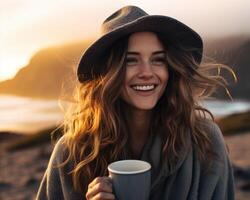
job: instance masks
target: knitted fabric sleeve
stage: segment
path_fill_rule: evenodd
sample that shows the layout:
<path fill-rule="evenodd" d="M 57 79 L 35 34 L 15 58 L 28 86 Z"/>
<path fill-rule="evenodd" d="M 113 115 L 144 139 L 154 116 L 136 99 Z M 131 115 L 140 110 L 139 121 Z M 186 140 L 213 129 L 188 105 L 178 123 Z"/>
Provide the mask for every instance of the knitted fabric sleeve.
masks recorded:
<path fill-rule="evenodd" d="M 73 199 L 76 200 L 80 199 L 82 200 L 84 199 L 84 195 L 82 195 L 74 191 L 73 186 L 71 175 L 69 173 L 72 168 L 72 166 L 71 165 L 67 163 L 64 167 L 58 167 L 57 165 L 61 163 L 65 160 L 65 150 L 63 141 L 63 137 L 59 139 L 59 140 L 56 144 L 51 155 L 47 168 L 40 184 L 40 186 L 37 193 L 36 200 L 69 200 Z"/>
<path fill-rule="evenodd" d="M 199 199 L 203 199 L 224 200 L 234 200 L 234 190 L 235 192 L 234 184 L 233 171 L 231 163 L 229 159 L 228 153 L 224 139 L 220 129 L 215 123 L 209 121 L 208 131 L 211 138 L 212 146 L 214 151 L 216 155 L 216 161 L 213 163 L 211 171 L 209 174 L 203 173 L 201 175 L 201 179 L 199 193 Z"/>

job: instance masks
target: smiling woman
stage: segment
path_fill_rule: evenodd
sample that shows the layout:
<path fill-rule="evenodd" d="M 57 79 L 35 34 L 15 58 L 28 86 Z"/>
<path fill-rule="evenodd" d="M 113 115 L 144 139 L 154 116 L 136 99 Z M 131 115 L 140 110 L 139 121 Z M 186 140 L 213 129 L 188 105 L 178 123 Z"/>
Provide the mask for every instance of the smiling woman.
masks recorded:
<path fill-rule="evenodd" d="M 65 115 L 64 128 L 64 136 L 57 142 L 37 195 L 37 199 L 85 199 L 92 200 L 117 198 L 113 190 L 112 181 L 108 175 L 107 165 L 117 160 L 137 159 L 146 161 L 152 165 L 151 176 L 150 200 L 197 200 L 219 200 L 234 199 L 234 186 L 232 169 L 222 135 L 220 130 L 213 120 L 212 114 L 200 105 L 199 101 L 212 94 L 217 85 L 225 86 L 220 76 L 212 76 L 206 73 L 218 65 L 208 66 L 201 64 L 203 45 L 202 40 L 198 34 L 186 25 L 171 17 L 158 15 L 149 15 L 140 8 L 133 6 L 127 6 L 120 9 L 111 15 L 102 24 L 102 36 L 93 43 L 84 53 L 79 63 L 77 73 L 80 84 L 75 89 L 75 106 Z"/>
<path fill-rule="evenodd" d="M 125 101 L 127 103 L 131 106 L 140 110 L 150 110 L 154 108 L 162 95 L 166 88 L 167 83 L 168 79 L 168 71 L 165 60 L 166 60 L 165 50 L 161 43 L 157 37 L 157 35 L 151 32 L 139 32 L 133 34 L 129 37 L 127 54 L 125 62 L 126 64 L 126 70 L 125 81 L 122 89 L 121 96 Z"/>

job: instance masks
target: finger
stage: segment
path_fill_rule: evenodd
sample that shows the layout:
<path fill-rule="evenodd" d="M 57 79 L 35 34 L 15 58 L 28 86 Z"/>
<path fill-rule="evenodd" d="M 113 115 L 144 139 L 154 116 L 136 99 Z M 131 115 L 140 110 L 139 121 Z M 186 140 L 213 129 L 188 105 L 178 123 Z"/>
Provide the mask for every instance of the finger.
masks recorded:
<path fill-rule="evenodd" d="M 103 176 L 105 177 L 97 177 L 90 183 L 88 187 L 91 188 L 96 185 L 96 184 L 104 181 L 108 183 L 108 184 L 112 184 L 112 181 L 110 177 L 109 177 Z"/>
<path fill-rule="evenodd" d="M 104 181 L 99 183 L 98 183 L 92 188 L 93 192 L 93 193 L 104 192 L 108 192 L 112 193 L 112 185 Z"/>
<path fill-rule="evenodd" d="M 109 200 L 115 199 L 115 197 L 112 193 L 108 193 L 103 192 L 99 193 L 92 199 L 95 200 L 105 200 L 103 199 L 108 200 L 111 199 Z"/>
<path fill-rule="evenodd" d="M 96 177 L 88 186 L 88 188 L 92 188 L 94 186 L 99 182 L 101 181 L 101 177 Z"/>
<path fill-rule="evenodd" d="M 104 179 L 103 180 L 108 184 L 112 186 L 112 179 L 109 177 L 103 177 Z"/>
<path fill-rule="evenodd" d="M 91 198 L 92 197 L 93 197 L 99 193 L 103 192 L 107 193 L 111 193 L 113 192 L 112 188 L 112 184 L 109 183 L 103 179 L 102 178 L 101 182 L 99 182 L 95 185 L 90 188 L 89 187 L 86 195 L 87 199 Z"/>
<path fill-rule="evenodd" d="M 100 179 L 110 182 L 113 180 L 111 178 L 107 176 L 104 176 L 99 178 L 102 178 Z"/>

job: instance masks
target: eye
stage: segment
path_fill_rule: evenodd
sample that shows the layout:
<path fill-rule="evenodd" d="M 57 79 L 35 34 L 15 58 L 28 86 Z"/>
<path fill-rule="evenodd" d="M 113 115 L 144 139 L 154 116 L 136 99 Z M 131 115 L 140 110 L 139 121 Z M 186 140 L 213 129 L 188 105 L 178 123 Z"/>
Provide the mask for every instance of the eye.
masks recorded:
<path fill-rule="evenodd" d="M 166 65 L 166 58 L 164 57 L 156 57 L 154 58 L 153 58 L 151 62 L 152 62 L 153 65 L 159 65 L 157 66 Z"/>
<path fill-rule="evenodd" d="M 138 63 L 136 62 L 138 62 L 136 58 L 129 58 L 129 57 L 125 59 L 125 62 L 126 66 L 132 66 L 136 64 Z"/>

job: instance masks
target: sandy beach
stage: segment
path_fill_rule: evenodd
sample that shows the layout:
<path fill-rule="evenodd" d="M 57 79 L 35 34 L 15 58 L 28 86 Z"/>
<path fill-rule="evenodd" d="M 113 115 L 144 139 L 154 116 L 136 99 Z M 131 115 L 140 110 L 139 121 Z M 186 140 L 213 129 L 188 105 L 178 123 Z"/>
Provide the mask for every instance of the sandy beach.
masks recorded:
<path fill-rule="evenodd" d="M 33 147 L 28 149 L 20 150 L 14 152 L 10 152 L 2 151 L 0 155 L 1 156 L 0 163 L 0 199 L 9 200 L 28 200 L 35 199 L 35 195 L 38 188 L 43 175 L 46 169 L 47 165 L 53 147 L 50 143 L 46 143 L 39 146 Z M 4 144 L 5 145 L 11 141 L 9 141 Z"/>
<path fill-rule="evenodd" d="M 250 132 L 245 132 L 238 135 L 234 135 L 226 137 L 225 136 L 225 140 L 229 149 L 229 156 L 235 168 L 235 172 L 237 172 L 237 168 L 241 168 L 242 172 L 246 173 L 248 177 L 243 178 L 245 177 L 237 176 L 235 177 L 236 189 L 236 200 L 249 200 L 250 198 L 250 184 L 249 186 L 250 180 L 250 144 Z M 248 191 L 243 191 L 241 188 L 245 186 L 248 184 Z M 234 173 L 240 175 L 241 171 L 238 172 L 240 173 Z"/>
<path fill-rule="evenodd" d="M 44 143 L 40 145 L 25 149 L 11 152 L 4 151 L 3 148 L 10 143 L 20 139 L 21 135 L 20 137 L 13 137 L 9 139 L 1 140 L 0 179 L 0 199 L 9 200 L 30 200 L 34 199 L 44 172 L 45 172 L 50 155 L 53 148 L 53 144 L 48 143 Z M 250 171 L 250 159 L 248 155 L 250 154 L 250 132 L 233 136 L 224 137 L 228 145 L 232 162 L 237 169 Z M 250 190 L 244 191 L 240 188 L 244 186 L 248 181 L 249 184 L 250 179 L 244 180 L 246 179 L 241 177 L 235 176 L 236 188 L 236 200 L 250 200 Z"/>

